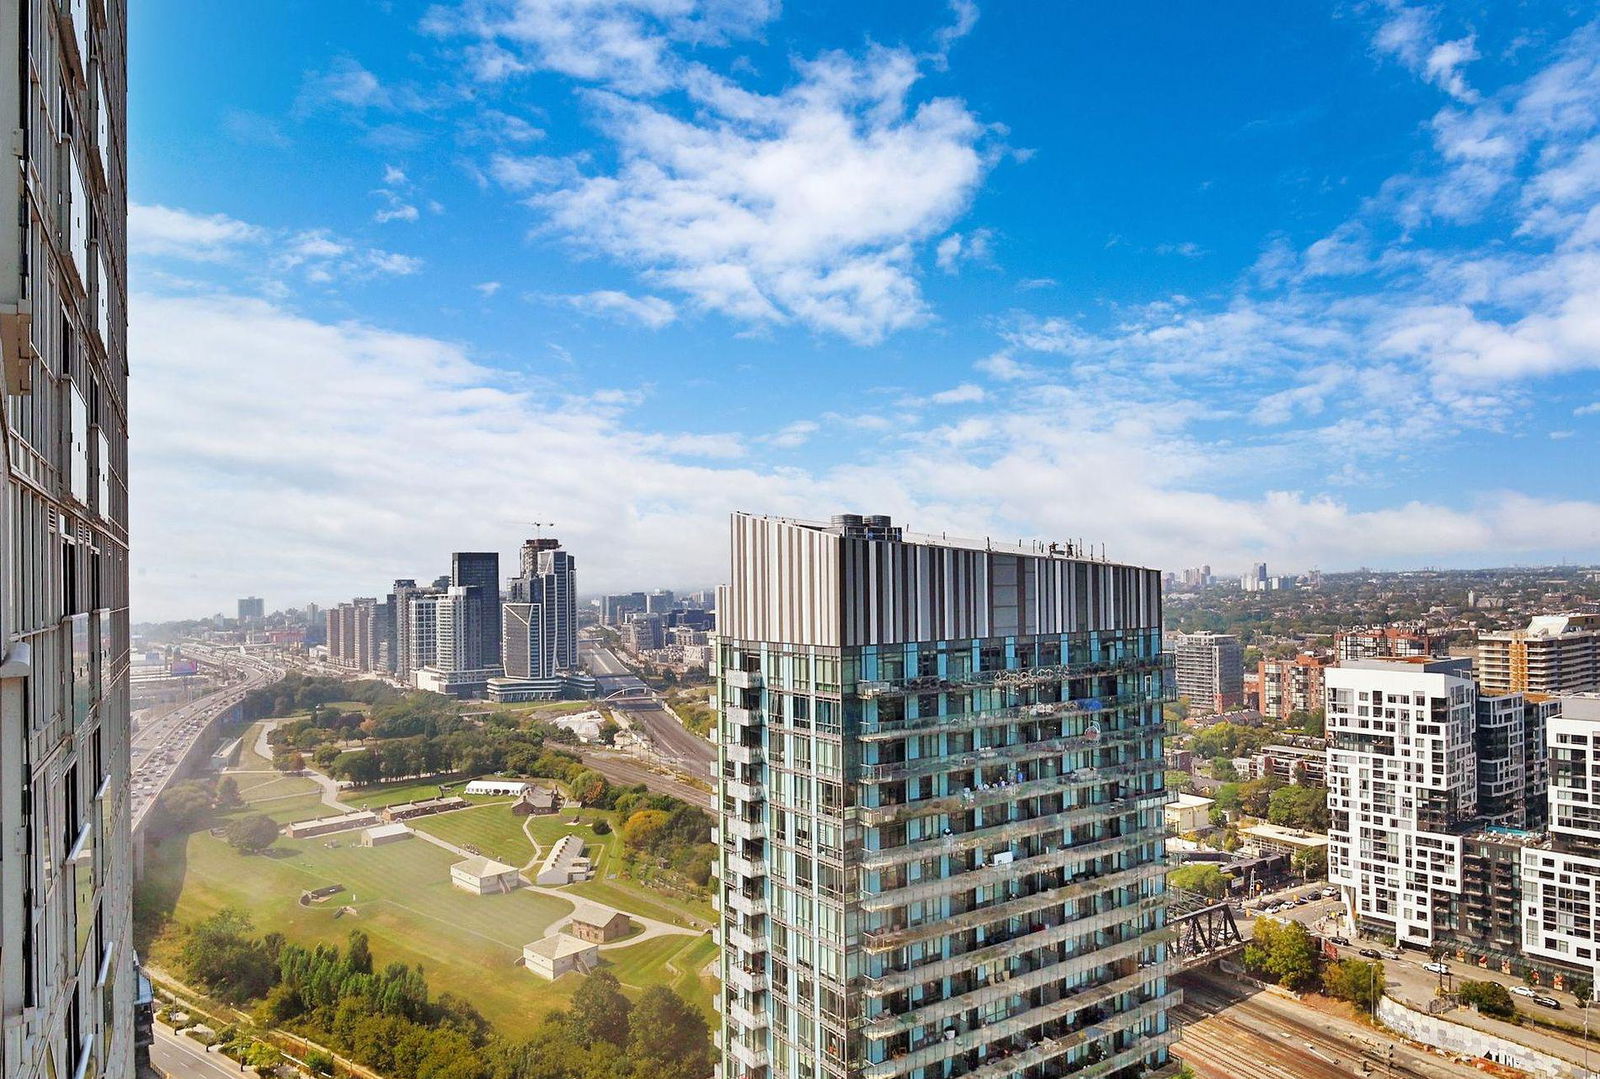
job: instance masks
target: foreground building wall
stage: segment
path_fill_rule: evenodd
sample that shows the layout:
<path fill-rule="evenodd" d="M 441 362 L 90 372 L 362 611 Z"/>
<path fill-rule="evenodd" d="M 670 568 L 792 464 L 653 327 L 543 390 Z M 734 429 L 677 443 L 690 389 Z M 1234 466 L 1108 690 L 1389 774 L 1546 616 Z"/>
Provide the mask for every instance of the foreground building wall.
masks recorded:
<path fill-rule="evenodd" d="M 130 1076 L 135 1058 L 135 968 L 130 939 L 126 333 L 125 10 L 120 0 L 0 1 L 0 101 L 14 134 L 7 168 L 0 171 L 0 332 L 5 394 L 0 454 L 0 833 L 0 1072 L 4 1079 Z"/>
<path fill-rule="evenodd" d="M 1154 571 L 1075 558 L 1053 550 L 1000 550 L 903 535 L 883 518 L 840 517 L 829 526 L 741 515 L 733 518 L 732 583 L 719 595 L 719 766 L 722 1077 L 789 1079 L 1133 1074 L 1166 1061 L 1172 992 L 1163 903 L 1162 703 L 1172 698 L 1161 655 L 1160 582 Z"/>

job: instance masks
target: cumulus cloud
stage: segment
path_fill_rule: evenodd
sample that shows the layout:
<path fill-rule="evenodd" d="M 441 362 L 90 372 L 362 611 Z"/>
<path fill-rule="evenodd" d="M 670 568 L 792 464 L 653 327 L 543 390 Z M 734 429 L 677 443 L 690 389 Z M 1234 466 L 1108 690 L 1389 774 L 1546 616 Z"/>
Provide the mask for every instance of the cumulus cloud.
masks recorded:
<path fill-rule="evenodd" d="M 661 329 L 675 321 L 677 314 L 675 307 L 669 302 L 653 295 L 635 296 L 617 290 L 598 290 L 587 293 L 562 297 L 566 302 L 583 312 L 620 321 L 634 322 L 651 329 Z"/>
<path fill-rule="evenodd" d="M 1389 0 L 1384 4 L 1385 16 L 1374 33 L 1373 48 L 1378 54 L 1395 59 L 1412 72 L 1459 101 L 1470 103 L 1478 100 L 1478 94 L 1467 83 L 1461 68 L 1479 58 L 1473 34 L 1451 41 L 1439 41 L 1438 36 L 1438 12 L 1432 8 L 1408 4 L 1400 0 Z"/>
<path fill-rule="evenodd" d="M 130 349 L 141 376 L 132 386 L 133 467 L 142 478 L 132 528 L 142 549 L 162 554 L 139 562 L 133 582 L 136 618 L 162 619 L 210 611 L 243 592 L 263 592 L 277 606 L 380 592 L 395 576 L 432 576 L 461 548 L 515 550 L 533 514 L 561 521 L 561 537 L 585 562 L 585 589 L 633 588 L 642 578 L 690 587 L 715 582 L 725 574 L 726 513 L 737 508 L 815 518 L 843 510 L 888 512 L 914 529 L 1103 541 L 1113 556 L 1159 566 L 1188 564 L 1201 527 L 1209 557 L 1220 565 L 1263 557 L 1290 565 L 1321 565 L 1404 564 L 1589 550 L 1600 527 L 1600 505 L 1486 491 L 1458 505 L 1426 500 L 1371 511 L 1285 487 L 1251 499 L 1219 495 L 1216 455 L 1183 435 L 1168 410 L 1120 411 L 1053 386 L 1017 385 L 994 408 L 884 443 L 880 451 L 830 467 L 757 467 L 741 462 L 742 440 L 730 433 L 663 434 L 640 426 L 633 415 L 644 397 L 631 387 L 575 394 L 483 365 L 456 344 L 361 323 L 317 321 L 265 300 L 240 297 L 136 295 L 131 306 Z M 780 428 L 772 444 L 791 445 L 847 418 L 831 417 Z M 895 432 L 895 420 L 864 414 L 860 426 Z M 230 357 L 228 379 L 215 378 L 217 356 Z M 1084 506 L 1116 506 L 1116 512 L 1084 516 Z M 536 491 L 536 506 L 516 494 Z"/>
<path fill-rule="evenodd" d="M 362 245 L 325 229 L 281 230 L 255 226 L 221 214 L 198 214 L 175 208 L 132 204 L 129 211 L 129 244 L 133 258 L 161 262 L 204 264 L 215 263 L 236 267 L 229 277 L 236 279 L 240 272 L 254 275 L 265 269 L 272 277 L 265 283 L 281 288 L 283 277 L 296 277 L 325 286 L 341 280 L 360 281 L 386 276 L 405 276 L 419 271 L 423 263 L 418 258 Z"/>
<path fill-rule="evenodd" d="M 979 228 L 967 234 L 952 233 L 937 244 L 935 250 L 937 267 L 947 273 L 956 273 L 960 264 L 964 262 L 987 263 L 991 261 L 993 230 Z"/>
<path fill-rule="evenodd" d="M 675 85 L 685 65 L 674 50 L 678 45 L 715 46 L 754 34 L 778 13 L 778 0 L 707 0 L 471 0 L 456 6 L 438 6 L 430 10 L 423 22 L 425 30 L 445 39 L 468 38 L 467 58 L 478 80 L 496 82 L 532 71 L 550 71 L 631 93 L 658 93 Z"/>

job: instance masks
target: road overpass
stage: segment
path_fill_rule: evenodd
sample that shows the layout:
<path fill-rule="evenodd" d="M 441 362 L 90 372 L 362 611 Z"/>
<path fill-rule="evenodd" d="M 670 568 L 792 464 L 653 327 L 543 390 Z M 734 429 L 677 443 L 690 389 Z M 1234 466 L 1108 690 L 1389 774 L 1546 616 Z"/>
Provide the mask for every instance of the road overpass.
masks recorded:
<path fill-rule="evenodd" d="M 659 762 L 702 782 L 706 781 L 717 752 L 711 742 L 686 728 L 655 691 L 639 678 L 615 653 L 598 641 L 582 640 L 579 645 L 582 658 L 600 686 L 599 697 L 615 710 L 625 713 L 636 731 L 648 739 Z"/>

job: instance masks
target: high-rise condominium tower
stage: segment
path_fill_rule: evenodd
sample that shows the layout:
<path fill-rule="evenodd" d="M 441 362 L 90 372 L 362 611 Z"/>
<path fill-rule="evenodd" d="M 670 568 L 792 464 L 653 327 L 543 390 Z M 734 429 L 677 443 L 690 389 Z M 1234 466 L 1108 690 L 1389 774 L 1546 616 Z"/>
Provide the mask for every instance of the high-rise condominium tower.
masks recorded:
<path fill-rule="evenodd" d="M 1192 710 L 1198 714 L 1220 713 L 1239 707 L 1243 696 L 1242 649 L 1237 636 L 1203 631 L 1189 634 L 1172 634 L 1170 641 L 1176 664 L 1177 692 L 1188 699 Z"/>
<path fill-rule="evenodd" d="M 521 577 L 511 582 L 508 601 L 504 607 L 503 645 L 505 675 L 510 678 L 548 678 L 560 672 L 578 670 L 575 558 L 560 548 L 559 540 L 542 538 L 524 543 L 520 556 Z"/>
<path fill-rule="evenodd" d="M 7 166 L 0 173 L 0 333 L 5 399 L 0 415 L 0 582 L 0 1022 L 0 1077 L 131 1076 L 135 1057 L 135 969 L 130 937 L 126 290 L 125 5 L 120 1 L 5 0 L 0 6 L 0 101 L 11 136 Z"/>
<path fill-rule="evenodd" d="M 498 667 L 501 662 L 501 639 L 499 554 L 495 552 L 457 552 L 452 555 L 451 585 L 468 588 L 465 615 L 468 625 L 468 631 L 478 638 L 471 649 L 471 667 Z"/>
<path fill-rule="evenodd" d="M 1167 1059 L 1172 971 L 1163 932 L 1162 703 L 1171 698 L 1162 662 L 1159 576 L 1155 571 L 1074 557 L 1056 548 L 1006 549 L 903 535 L 887 518 L 844 515 L 820 524 L 742 515 L 733 517 L 731 583 L 720 591 L 718 645 L 722 1075 L 726 1079 L 922 1079 L 930 1077 L 1124 1076 Z"/>

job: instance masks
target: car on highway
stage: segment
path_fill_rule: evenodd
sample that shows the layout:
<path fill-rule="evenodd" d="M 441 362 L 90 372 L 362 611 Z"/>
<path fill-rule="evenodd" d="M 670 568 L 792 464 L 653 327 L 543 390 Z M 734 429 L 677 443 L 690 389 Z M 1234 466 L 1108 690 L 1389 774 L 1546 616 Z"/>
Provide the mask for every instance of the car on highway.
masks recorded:
<path fill-rule="evenodd" d="M 1375 949 L 1369 948 L 1363 948 L 1358 950 L 1358 955 L 1365 958 L 1374 959 L 1382 958 L 1381 953 Z"/>
<path fill-rule="evenodd" d="M 1431 962 L 1423 965 L 1423 969 L 1428 972 L 1441 975 L 1449 973 L 1449 969 L 1445 964 L 1436 962 Z"/>
<path fill-rule="evenodd" d="M 1562 1007 L 1560 1003 L 1557 999 L 1546 996 L 1533 996 L 1533 1002 L 1547 1008 L 1558 1010 Z"/>
<path fill-rule="evenodd" d="M 1510 992 L 1516 995 L 1526 997 L 1535 997 L 1536 993 L 1531 987 L 1524 985 L 1511 987 Z"/>

